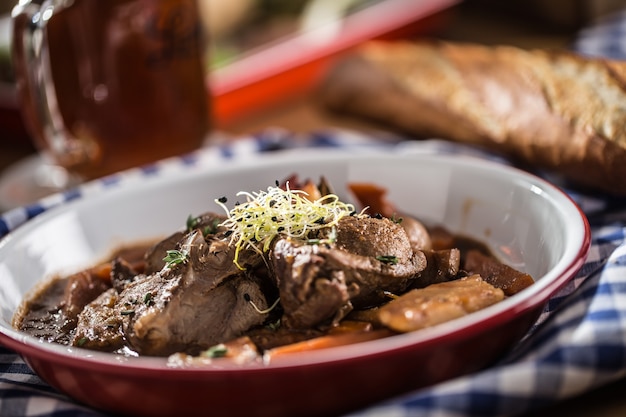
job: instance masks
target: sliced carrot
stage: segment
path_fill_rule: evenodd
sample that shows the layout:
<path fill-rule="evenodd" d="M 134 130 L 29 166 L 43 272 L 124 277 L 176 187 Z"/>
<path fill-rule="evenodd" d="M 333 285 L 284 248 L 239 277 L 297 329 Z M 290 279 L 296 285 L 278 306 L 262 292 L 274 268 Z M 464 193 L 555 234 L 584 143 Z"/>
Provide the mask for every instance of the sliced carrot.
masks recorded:
<path fill-rule="evenodd" d="M 328 334 L 341 334 L 351 332 L 359 332 L 372 331 L 373 327 L 372 323 L 364 321 L 350 320 L 342 320 L 338 325 L 329 330 Z"/>
<path fill-rule="evenodd" d="M 93 276 L 102 280 L 109 282 L 110 280 L 110 276 L 112 268 L 111 262 L 107 262 L 95 266 L 89 269 L 89 273 Z"/>
<path fill-rule="evenodd" d="M 309 180 L 307 180 L 307 182 L 301 185 L 299 188 L 306 193 L 305 198 L 310 201 L 314 201 L 320 199 L 322 196 L 319 189 L 316 184 Z"/>
<path fill-rule="evenodd" d="M 343 332 L 322 336 L 304 341 L 277 347 L 266 351 L 265 357 L 270 360 L 274 358 L 289 354 L 300 353 L 328 348 L 348 345 L 387 337 L 395 334 L 385 328 L 380 330 L 367 331 Z"/>
<path fill-rule="evenodd" d="M 363 207 L 369 207 L 370 214 L 378 214 L 391 219 L 397 211 L 395 206 L 385 198 L 387 191 L 387 189 L 371 183 L 358 183 L 354 182 L 348 184 L 348 188 L 352 192 Z"/>

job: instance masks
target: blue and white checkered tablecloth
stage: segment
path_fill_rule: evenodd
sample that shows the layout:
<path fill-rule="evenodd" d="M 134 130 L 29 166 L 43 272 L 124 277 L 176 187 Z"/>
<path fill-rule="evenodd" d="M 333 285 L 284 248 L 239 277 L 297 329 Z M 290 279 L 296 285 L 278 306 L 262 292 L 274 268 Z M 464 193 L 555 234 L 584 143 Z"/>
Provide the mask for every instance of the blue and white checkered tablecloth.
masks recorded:
<path fill-rule="evenodd" d="M 537 324 L 525 339 L 498 363 L 480 372 L 451 380 L 406 394 L 355 412 L 351 416 L 437 416 L 444 417 L 521 415 L 589 391 L 625 377 L 626 373 L 626 200 L 599 195 L 586 195 L 565 189 L 587 215 L 592 229 L 592 246 L 587 260 L 577 276 L 550 301 Z M 197 164 L 223 162 L 233 158 L 251 158 L 258 154 L 294 147 L 403 146 L 399 145 L 383 145 L 373 139 L 345 132 L 324 132 L 294 139 L 291 134 L 278 130 L 269 130 L 252 137 L 242 139 L 227 145 L 208 148 L 198 154 L 130 171 L 44 199 L 34 205 L 9 211 L 0 216 L 0 237 L 47 209 L 75 198 L 83 198 L 107 188 L 148 175 L 165 175 L 168 170 L 191 169 Z M 36 376 L 14 352 L 0 347 L 0 417 L 97 417 L 103 414 L 80 405 L 54 390 Z M 626 11 L 609 17 L 582 31 L 573 44 L 573 49 L 589 55 L 620 59 L 626 56 Z M 470 153 L 487 158 L 501 160 L 468 147 L 439 141 L 429 141 L 422 144 L 439 153 Z"/>
<path fill-rule="evenodd" d="M 593 57 L 602 57 L 612 59 L 621 60 L 626 59 L 626 9 L 606 15 L 602 17 L 596 22 L 581 30 L 572 45 L 572 49 L 580 53 Z"/>

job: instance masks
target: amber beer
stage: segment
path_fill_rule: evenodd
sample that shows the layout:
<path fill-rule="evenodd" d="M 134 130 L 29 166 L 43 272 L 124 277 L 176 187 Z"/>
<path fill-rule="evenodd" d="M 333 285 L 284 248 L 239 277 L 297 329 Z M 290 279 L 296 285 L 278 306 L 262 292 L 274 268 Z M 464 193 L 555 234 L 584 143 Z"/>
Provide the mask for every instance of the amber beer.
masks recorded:
<path fill-rule="evenodd" d="M 21 106 L 25 120 L 36 144 L 56 162 L 85 179 L 91 179 L 170 156 L 188 152 L 200 147 L 208 132 L 210 123 L 208 96 L 205 73 L 205 56 L 204 37 L 196 0 L 47 0 L 41 6 L 32 2 L 21 2 L 14 10 L 14 63 Z"/>

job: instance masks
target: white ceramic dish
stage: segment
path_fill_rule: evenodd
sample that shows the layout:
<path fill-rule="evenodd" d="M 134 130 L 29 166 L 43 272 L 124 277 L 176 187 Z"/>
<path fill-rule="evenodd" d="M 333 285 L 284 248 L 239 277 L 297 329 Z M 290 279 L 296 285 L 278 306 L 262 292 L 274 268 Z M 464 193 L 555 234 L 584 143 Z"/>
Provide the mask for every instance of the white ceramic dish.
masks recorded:
<path fill-rule="evenodd" d="M 583 263 L 590 244 L 589 227 L 583 214 L 564 193 L 539 178 L 509 167 L 469 157 L 383 151 L 357 153 L 339 150 L 311 150 L 270 154 L 258 158 L 180 172 L 171 175 L 148 177 L 52 208 L 14 231 L 0 241 L 0 343 L 21 353 L 29 365 L 48 383 L 82 402 L 106 411 L 135 415 L 200 415 L 209 410 L 217 415 L 315 415 L 346 412 L 402 392 L 483 368 L 509 350 L 524 334 L 540 314 L 548 299 L 573 277 Z M 344 185 L 352 181 L 369 181 L 389 188 L 388 197 L 402 210 L 414 214 L 428 222 L 445 224 L 450 230 L 484 240 L 502 260 L 536 277 L 536 283 L 526 290 L 478 313 L 426 330 L 370 342 L 302 354 L 269 365 L 211 366 L 200 369 L 169 369 L 162 358 L 120 358 L 113 355 L 43 343 L 11 328 L 11 319 L 22 298 L 38 282 L 51 275 L 68 273 L 95 263 L 120 243 L 162 236 L 182 227 L 188 215 L 219 209 L 213 199 L 226 195 L 233 202 L 237 191 L 260 191 L 293 173 L 316 179 L 325 175 L 343 200 L 351 200 Z"/>

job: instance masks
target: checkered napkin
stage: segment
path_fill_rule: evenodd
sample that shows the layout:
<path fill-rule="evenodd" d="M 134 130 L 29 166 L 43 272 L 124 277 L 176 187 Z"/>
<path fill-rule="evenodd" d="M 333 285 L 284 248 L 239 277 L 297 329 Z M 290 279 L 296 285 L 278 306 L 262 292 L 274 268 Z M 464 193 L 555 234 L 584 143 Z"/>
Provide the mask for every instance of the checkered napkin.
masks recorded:
<path fill-rule="evenodd" d="M 619 60 L 626 60 L 626 8 L 602 17 L 595 23 L 582 30 L 576 38 L 572 46 L 574 50 L 589 56 L 602 57 Z"/>
<path fill-rule="evenodd" d="M 588 216 L 592 229 L 593 242 L 589 257 L 578 275 L 550 301 L 538 322 L 524 339 L 499 363 L 481 372 L 455 379 L 406 394 L 355 412 L 352 416 L 480 416 L 519 415 L 582 393 L 616 380 L 626 375 L 626 201 L 578 194 L 570 191 L 570 195 Z M 184 158 L 175 158 L 156 165 L 127 172 L 42 201 L 30 207 L 13 210 L 0 217 L 0 235 L 8 232 L 34 216 L 65 201 L 84 197 L 95 192 L 146 176 L 163 174 L 169 170 L 190 169 L 201 164 L 226 162 L 233 158 L 251 158 L 260 153 L 295 147 L 370 147 L 374 146 L 397 147 L 403 152 L 408 143 L 389 144 L 348 132 L 326 132 L 298 138 L 281 131 L 268 130 L 258 135 L 223 146 L 215 146 Z M 0 415 L 6 417 L 98 416 L 102 414 L 75 403 L 40 380 L 14 352 L 0 348 Z M 426 152 L 471 154 L 475 156 L 504 161 L 466 146 L 434 140 L 410 144 Z"/>

